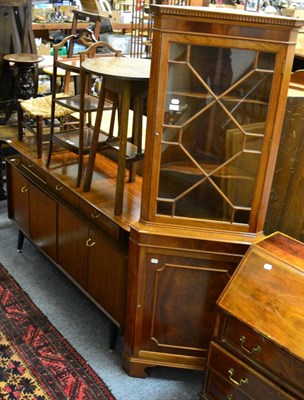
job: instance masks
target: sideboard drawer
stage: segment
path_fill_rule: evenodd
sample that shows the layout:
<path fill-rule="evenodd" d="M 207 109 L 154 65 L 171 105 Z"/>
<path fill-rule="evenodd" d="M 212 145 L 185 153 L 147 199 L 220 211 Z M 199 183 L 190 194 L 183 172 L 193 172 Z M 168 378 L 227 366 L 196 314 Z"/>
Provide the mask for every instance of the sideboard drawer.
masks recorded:
<path fill-rule="evenodd" d="M 269 376 L 280 384 L 282 380 L 286 381 L 287 386 L 291 385 L 294 392 L 295 387 L 299 389 L 300 393 L 303 393 L 304 387 L 304 367 L 302 362 L 294 356 L 263 336 L 259 334 L 251 328 L 237 320 L 231 317 L 220 316 L 223 320 L 221 324 L 223 328 L 219 335 L 218 339 L 228 348 L 236 353 L 246 357 L 254 366 L 259 366 Z"/>
<path fill-rule="evenodd" d="M 73 207 L 78 208 L 78 196 L 67 186 L 63 184 L 59 181 L 49 174 L 46 177 L 46 182 L 49 189 L 62 199 L 64 200 Z"/>
<path fill-rule="evenodd" d="M 35 177 L 39 179 L 44 183 L 46 183 L 46 174 L 44 169 L 39 167 L 38 165 L 28 158 L 23 155 L 21 155 L 20 158 L 20 163 L 21 165 L 24 169 Z"/>
<path fill-rule="evenodd" d="M 295 400 L 296 398 L 291 396 L 255 370 L 253 369 L 216 343 L 211 341 L 208 360 L 208 367 L 212 372 L 217 374 L 229 384 L 224 390 L 234 390 L 231 394 L 237 393 L 239 389 L 245 395 L 242 397 L 234 397 L 237 398 L 248 398 L 259 400 L 263 399 L 280 400 Z M 211 390 L 210 387 L 207 392 Z M 221 383 L 215 383 L 216 385 Z"/>
<path fill-rule="evenodd" d="M 80 198 L 79 199 L 79 211 L 95 224 L 102 229 L 113 238 L 117 243 L 120 239 L 120 227 L 112 221 L 105 215 L 96 208 L 95 206 Z"/>

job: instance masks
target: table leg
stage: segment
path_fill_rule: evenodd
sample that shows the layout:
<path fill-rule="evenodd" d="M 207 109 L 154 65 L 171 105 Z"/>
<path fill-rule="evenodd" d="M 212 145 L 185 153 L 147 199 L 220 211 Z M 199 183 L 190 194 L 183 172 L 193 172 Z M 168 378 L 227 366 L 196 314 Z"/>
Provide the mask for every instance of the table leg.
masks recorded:
<path fill-rule="evenodd" d="M 119 131 L 120 142 L 118 160 L 117 181 L 116 185 L 115 206 L 114 211 L 115 215 L 122 215 L 123 204 L 124 184 L 125 179 L 126 159 L 127 138 L 128 128 L 128 121 L 130 105 L 131 89 L 131 81 L 123 81 L 123 90 L 121 106 L 120 112 Z"/>
<path fill-rule="evenodd" d="M 100 128 L 103 112 L 105 102 L 106 94 L 106 89 L 105 78 L 102 86 L 98 104 L 98 111 L 96 117 L 91 146 L 88 161 L 84 182 L 83 189 L 84 193 L 90 191 L 95 161 L 96 155 L 98 148 L 98 143 Z"/>
<path fill-rule="evenodd" d="M 138 94 L 133 97 L 133 123 L 132 142 L 137 148 L 137 154 L 142 154 L 142 128 L 143 106 L 143 100 Z M 133 162 L 131 161 L 129 168 L 129 182 L 134 182 L 136 178 L 137 161 Z"/>

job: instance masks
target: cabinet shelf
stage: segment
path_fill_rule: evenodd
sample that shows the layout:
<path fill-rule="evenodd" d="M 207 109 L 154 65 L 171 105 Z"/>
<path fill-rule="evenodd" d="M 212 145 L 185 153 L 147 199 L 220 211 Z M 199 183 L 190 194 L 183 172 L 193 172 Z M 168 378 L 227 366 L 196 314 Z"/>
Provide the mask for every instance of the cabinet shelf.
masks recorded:
<path fill-rule="evenodd" d="M 167 96 L 176 96 L 202 99 L 209 99 L 214 97 L 208 92 L 204 93 L 197 91 L 173 90 L 175 91 L 167 91 Z M 244 98 L 233 96 L 226 96 L 226 94 L 223 98 L 225 101 L 238 104 L 245 103 L 256 105 L 260 105 L 267 106 L 268 102 L 267 101 L 259 100 L 252 98 L 244 97 Z M 222 96 L 217 96 L 216 99 L 220 98 Z"/>
<path fill-rule="evenodd" d="M 176 162 L 172 162 L 161 165 L 160 170 L 163 171 L 173 172 L 190 175 L 201 175 L 212 176 L 220 178 L 230 178 L 245 179 L 254 180 L 254 177 L 249 175 L 245 173 L 240 169 L 229 165 L 225 165 L 205 163 L 198 162 L 198 165 L 195 164 L 189 161 L 180 161 Z"/>

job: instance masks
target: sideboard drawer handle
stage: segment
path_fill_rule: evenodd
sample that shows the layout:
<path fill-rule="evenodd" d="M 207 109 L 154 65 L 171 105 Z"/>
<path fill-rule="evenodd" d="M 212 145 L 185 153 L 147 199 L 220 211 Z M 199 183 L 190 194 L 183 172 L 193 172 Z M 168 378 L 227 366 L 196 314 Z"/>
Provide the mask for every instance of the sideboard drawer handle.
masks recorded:
<path fill-rule="evenodd" d="M 95 242 L 91 240 L 93 239 L 89 238 L 86 242 L 86 246 L 89 247 L 91 247 L 95 245 Z"/>
<path fill-rule="evenodd" d="M 97 219 L 99 218 L 101 214 L 96 210 L 93 210 L 92 215 L 91 213 L 92 218 Z"/>
<path fill-rule="evenodd" d="M 65 187 L 61 184 L 57 184 L 55 188 L 58 192 L 59 191 L 63 189 Z"/>
<path fill-rule="evenodd" d="M 20 193 L 26 193 L 28 191 L 28 187 L 24 186 L 23 186 L 20 191 L 22 192 Z"/>
<path fill-rule="evenodd" d="M 254 354 L 260 352 L 262 350 L 260 346 L 258 345 L 257 345 L 251 349 L 251 350 L 245 347 L 245 345 L 246 337 L 244 336 L 243 335 L 240 339 L 241 344 L 241 348 L 245 351 L 250 354 Z"/>
<path fill-rule="evenodd" d="M 235 369 L 231 368 L 228 370 L 229 378 L 230 382 L 231 381 L 238 386 L 240 386 L 244 384 L 248 384 L 249 382 L 248 378 L 242 379 L 241 378 L 239 382 L 237 381 L 233 378 L 234 370 Z"/>
<path fill-rule="evenodd" d="M 233 400 L 233 395 L 232 394 L 228 394 L 226 397 L 227 400 Z"/>

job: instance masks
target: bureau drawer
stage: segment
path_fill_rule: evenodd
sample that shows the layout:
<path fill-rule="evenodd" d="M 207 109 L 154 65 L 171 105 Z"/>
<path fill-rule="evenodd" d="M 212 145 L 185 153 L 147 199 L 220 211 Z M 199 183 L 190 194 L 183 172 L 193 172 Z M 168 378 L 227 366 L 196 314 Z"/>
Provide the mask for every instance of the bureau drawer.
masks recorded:
<path fill-rule="evenodd" d="M 252 399 L 245 394 L 238 388 L 221 376 L 215 371 L 208 369 L 206 372 L 206 378 L 204 395 L 203 399 L 218 400 L 250 400 Z"/>
<path fill-rule="evenodd" d="M 206 380 L 205 393 L 210 394 L 209 398 L 222 400 L 227 399 L 232 400 L 239 399 L 274 400 L 296 400 L 296 398 L 284 391 L 278 386 L 233 355 L 215 342 L 211 342 L 209 351 L 208 362 L 208 371 Z"/>
<path fill-rule="evenodd" d="M 227 348 L 244 357 L 254 366 L 265 373 L 278 383 L 294 393 L 302 399 L 304 398 L 304 366 L 303 362 L 274 343 L 270 340 L 259 334 L 251 328 L 237 320 L 231 317 L 227 317 L 221 316 L 222 322 L 222 329 L 219 333 L 219 339 Z"/>

